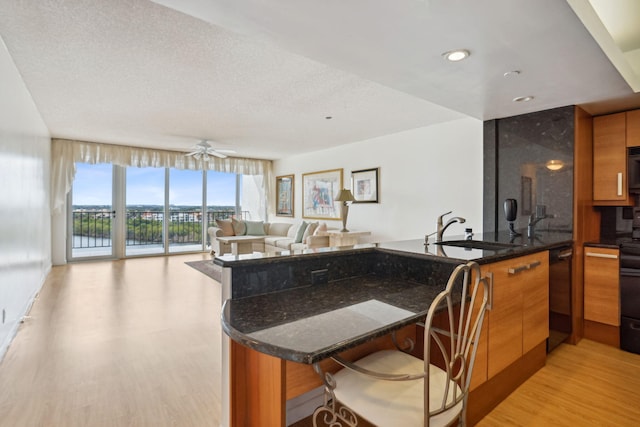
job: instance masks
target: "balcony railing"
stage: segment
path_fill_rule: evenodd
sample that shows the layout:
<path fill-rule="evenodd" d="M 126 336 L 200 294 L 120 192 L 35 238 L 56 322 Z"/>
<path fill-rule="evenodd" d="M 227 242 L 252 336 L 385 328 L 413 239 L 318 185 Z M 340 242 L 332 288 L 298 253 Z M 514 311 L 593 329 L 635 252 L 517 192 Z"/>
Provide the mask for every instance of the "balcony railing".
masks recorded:
<path fill-rule="evenodd" d="M 73 248 L 88 248 L 109 247 L 112 245 L 111 240 L 111 232 L 113 211 L 105 210 L 85 211 L 87 210 L 78 211 L 74 210 L 72 214 L 73 224 Z"/>
<path fill-rule="evenodd" d="M 73 249 L 90 248 L 104 248 L 112 246 L 111 231 L 112 223 L 115 212 L 107 210 L 74 210 L 72 214 L 73 220 Z M 164 213 L 159 211 L 137 210 L 127 210 L 126 217 L 126 246 L 154 245 L 163 244 Z M 173 210 L 169 212 L 168 231 L 168 243 L 177 245 L 196 244 L 202 244 L 203 230 L 203 215 L 201 211 L 181 211 Z M 216 210 L 206 212 L 207 224 L 215 224 L 216 219 L 227 219 L 236 215 L 235 210 Z M 249 211 L 242 211 L 240 216 L 244 219 L 249 215 Z"/>

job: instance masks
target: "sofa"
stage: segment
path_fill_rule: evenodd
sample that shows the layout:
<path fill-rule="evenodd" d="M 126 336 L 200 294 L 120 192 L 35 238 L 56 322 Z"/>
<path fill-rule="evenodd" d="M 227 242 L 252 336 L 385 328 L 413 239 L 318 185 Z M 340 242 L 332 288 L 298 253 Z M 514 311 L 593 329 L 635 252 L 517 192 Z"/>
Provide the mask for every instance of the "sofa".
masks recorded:
<path fill-rule="evenodd" d="M 219 241 L 217 237 L 242 236 L 264 237 L 264 241 L 252 243 L 250 251 L 245 249 L 245 253 L 256 252 L 271 252 L 294 251 L 325 247 L 329 247 L 329 236 L 323 233 L 327 230 L 326 223 L 320 224 L 316 222 L 287 223 L 238 220 L 234 218 L 230 220 L 217 220 L 216 225 L 208 228 L 209 241 L 212 255 L 221 255 L 232 253 L 231 244 Z"/>

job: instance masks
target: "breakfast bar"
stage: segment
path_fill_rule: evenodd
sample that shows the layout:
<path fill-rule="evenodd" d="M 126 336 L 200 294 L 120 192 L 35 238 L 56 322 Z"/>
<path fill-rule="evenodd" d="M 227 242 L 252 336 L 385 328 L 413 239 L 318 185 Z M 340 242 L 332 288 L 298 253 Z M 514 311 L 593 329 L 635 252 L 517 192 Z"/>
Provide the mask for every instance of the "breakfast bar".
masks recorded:
<path fill-rule="evenodd" d="M 351 247 L 319 249 L 294 253 L 241 255 L 216 258 L 215 263 L 223 267 L 223 292 L 225 299 L 222 315 L 222 328 L 230 338 L 223 346 L 223 375 L 228 374 L 226 385 L 229 389 L 228 425 L 287 425 L 287 402 L 321 386 L 321 380 L 310 365 L 318 362 L 325 372 L 333 372 L 339 368 L 329 358 L 335 354 L 352 361 L 381 348 L 389 348 L 408 339 L 418 343 L 422 336 L 421 328 L 415 324 L 423 319 L 434 297 L 443 289 L 450 274 L 461 263 L 474 260 L 488 268 L 501 263 L 526 261 L 528 268 L 540 277 L 548 274 L 547 249 L 568 240 L 565 235 L 526 244 L 483 249 L 452 247 L 443 251 L 432 245 L 425 247 L 423 240 L 359 245 Z M 533 373 L 545 363 L 544 341 L 548 335 L 548 294 L 538 292 L 540 299 L 526 298 L 538 306 L 527 310 L 527 316 L 535 318 L 540 330 L 520 330 L 532 344 L 524 354 L 519 344 L 520 353 L 507 363 L 518 368 L 521 358 Z M 483 332 L 476 364 L 481 366 L 474 373 L 475 384 L 486 393 L 493 387 L 488 373 L 488 332 Z M 482 415 L 495 402 L 483 402 L 483 408 L 470 410 Z M 519 298 L 522 305 L 525 296 L 510 294 L 509 299 Z M 511 332 L 499 332 L 507 337 Z M 493 318 L 500 318 L 497 311 Z"/>
<path fill-rule="evenodd" d="M 338 353 L 422 320 L 435 296 L 445 288 L 446 280 L 436 287 L 400 280 L 363 277 L 271 294 L 226 301 L 223 308 L 223 329 L 234 341 L 265 354 L 294 362 L 309 364 L 318 362 Z"/>

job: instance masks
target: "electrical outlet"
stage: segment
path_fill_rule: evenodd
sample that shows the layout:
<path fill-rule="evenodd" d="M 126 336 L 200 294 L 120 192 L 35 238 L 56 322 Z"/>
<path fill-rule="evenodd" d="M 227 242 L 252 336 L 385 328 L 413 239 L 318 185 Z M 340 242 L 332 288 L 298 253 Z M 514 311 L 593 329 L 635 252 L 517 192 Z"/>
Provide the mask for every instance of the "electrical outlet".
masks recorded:
<path fill-rule="evenodd" d="M 321 270 L 317 270 L 311 271 L 311 284 L 313 285 L 324 284 L 328 283 L 328 269 L 323 269 Z"/>

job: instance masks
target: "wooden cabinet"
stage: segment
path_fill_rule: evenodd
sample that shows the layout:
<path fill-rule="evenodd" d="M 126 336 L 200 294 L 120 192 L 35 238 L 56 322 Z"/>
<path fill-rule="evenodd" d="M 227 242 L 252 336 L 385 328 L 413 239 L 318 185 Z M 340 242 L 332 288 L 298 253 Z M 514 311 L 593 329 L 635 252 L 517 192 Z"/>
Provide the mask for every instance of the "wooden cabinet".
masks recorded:
<path fill-rule="evenodd" d="M 615 249 L 592 247 L 586 246 L 584 253 L 584 320 L 614 326 L 620 326 L 619 265 L 619 250 Z"/>
<path fill-rule="evenodd" d="M 491 378 L 502 371 L 548 337 L 548 316 L 549 304 L 548 275 L 548 251 L 538 253 L 490 264 L 483 267 L 483 272 L 492 276 L 492 285 L 491 308 L 487 315 L 487 379 Z"/>
<path fill-rule="evenodd" d="M 626 147 L 640 147 L 640 109 L 626 112 Z"/>
<path fill-rule="evenodd" d="M 627 143 L 626 112 L 609 115 L 594 117 L 593 122 L 593 199 L 596 204 L 603 205 L 631 205 L 627 187 Z"/>
<path fill-rule="evenodd" d="M 532 269 L 523 273 L 524 275 L 521 279 L 523 287 L 523 355 L 531 350 L 536 346 L 547 339 L 549 335 L 549 257 L 548 252 L 544 252 L 529 257 L 529 259 L 524 261 L 531 265 Z M 516 275 L 511 280 L 520 280 Z"/>

